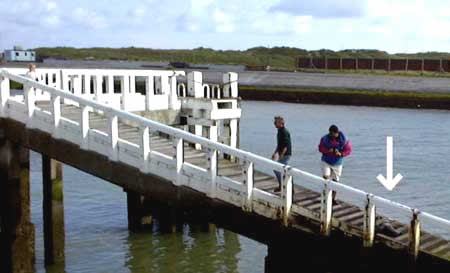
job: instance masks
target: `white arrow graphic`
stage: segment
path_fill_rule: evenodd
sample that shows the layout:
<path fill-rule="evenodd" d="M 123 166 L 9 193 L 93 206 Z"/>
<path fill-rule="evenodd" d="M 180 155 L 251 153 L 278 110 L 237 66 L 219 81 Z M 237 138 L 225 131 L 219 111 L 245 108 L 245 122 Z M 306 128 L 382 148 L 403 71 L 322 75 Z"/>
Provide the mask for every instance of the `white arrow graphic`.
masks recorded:
<path fill-rule="evenodd" d="M 391 136 L 387 136 L 387 174 L 386 178 L 381 174 L 378 175 L 377 178 L 383 185 L 386 188 L 390 191 L 392 191 L 394 187 L 398 184 L 403 177 L 401 174 L 397 174 L 393 179 L 393 137 Z"/>

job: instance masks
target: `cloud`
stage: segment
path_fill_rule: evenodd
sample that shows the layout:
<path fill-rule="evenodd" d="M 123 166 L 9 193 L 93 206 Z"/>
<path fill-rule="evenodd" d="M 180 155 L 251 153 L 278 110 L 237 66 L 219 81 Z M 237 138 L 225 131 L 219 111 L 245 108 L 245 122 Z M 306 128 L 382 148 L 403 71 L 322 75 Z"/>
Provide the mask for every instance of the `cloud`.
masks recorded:
<path fill-rule="evenodd" d="M 94 11 L 89 10 L 79 7 L 74 10 L 74 11 L 72 15 L 72 18 L 74 22 L 80 25 L 91 27 L 97 29 L 99 29 L 106 28 L 108 25 L 104 16 L 99 15 Z"/>
<path fill-rule="evenodd" d="M 322 18 L 344 18 L 361 17 L 365 15 L 367 11 L 367 2 L 364 0 L 322 0 L 318 1 L 304 0 L 281 0 L 278 4 L 272 7 L 270 11 L 279 11 L 293 15 L 317 17 Z"/>

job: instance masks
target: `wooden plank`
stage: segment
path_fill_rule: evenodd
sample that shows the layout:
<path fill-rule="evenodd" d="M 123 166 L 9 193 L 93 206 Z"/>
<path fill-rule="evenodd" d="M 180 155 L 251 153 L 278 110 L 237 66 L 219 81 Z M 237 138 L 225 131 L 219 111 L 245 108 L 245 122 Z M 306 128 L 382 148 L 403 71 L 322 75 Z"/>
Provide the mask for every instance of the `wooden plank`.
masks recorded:
<path fill-rule="evenodd" d="M 343 222 L 352 221 L 350 220 L 357 219 L 361 219 L 361 221 L 365 220 L 363 219 L 364 215 L 364 211 L 360 210 L 354 213 L 349 214 L 345 216 L 338 217 L 339 220 Z"/>
<path fill-rule="evenodd" d="M 441 238 L 433 236 L 433 239 L 425 243 L 422 243 L 421 241 L 420 248 L 422 250 L 424 250 L 429 251 L 434 248 L 447 244 L 447 242 Z"/>
<path fill-rule="evenodd" d="M 333 215 L 332 213 L 333 218 L 339 218 L 341 216 L 345 216 L 349 214 L 356 213 L 354 212 L 362 211 L 357 207 L 352 206 L 346 209 L 341 210 L 337 212 L 334 212 L 333 210 Z"/>
<path fill-rule="evenodd" d="M 318 197 L 312 197 L 303 201 L 295 203 L 298 205 L 301 206 L 306 206 L 310 204 L 316 203 L 318 200 L 320 203 L 321 198 L 320 194 Z"/>

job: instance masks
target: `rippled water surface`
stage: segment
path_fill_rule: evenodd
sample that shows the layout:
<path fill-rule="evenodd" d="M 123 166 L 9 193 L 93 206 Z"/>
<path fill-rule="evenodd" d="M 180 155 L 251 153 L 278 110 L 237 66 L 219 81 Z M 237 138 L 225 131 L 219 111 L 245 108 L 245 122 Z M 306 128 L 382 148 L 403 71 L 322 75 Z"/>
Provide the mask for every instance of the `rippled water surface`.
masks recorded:
<path fill-rule="evenodd" d="M 289 164 L 316 174 L 320 174 L 320 155 L 317 150 L 320 137 L 326 133 L 330 124 L 334 123 L 341 128 L 353 144 L 353 154 L 345 160 L 342 182 L 448 219 L 450 218 L 450 111 L 417 110 L 294 104 L 274 102 L 242 102 L 243 116 L 240 125 L 240 142 L 242 148 L 269 158 L 275 147 L 275 129 L 273 125 L 273 115 L 283 115 L 286 119 L 286 127 L 291 131 L 294 154 Z M 223 229 L 213 229 L 209 232 L 204 232 L 198 227 L 186 224 L 182 232 L 167 234 L 161 233 L 155 228 L 153 232 L 134 234 L 127 231 L 126 195 L 120 188 L 65 165 L 64 170 L 64 194 L 66 237 L 66 249 L 65 272 L 263 272 L 267 247 L 263 245 Z M 36 227 L 36 267 L 38 272 L 46 272 L 43 255 L 41 162 L 38 154 L 32 152 L 32 220 Z M 394 136 L 394 172 L 403 174 L 404 178 L 392 193 L 385 190 L 375 178 L 379 173 L 386 174 L 386 136 Z M 432 229 L 450 238 L 450 232 L 424 223 L 426 229 Z M 61 266 L 47 268 L 47 272 L 61 272 Z"/>

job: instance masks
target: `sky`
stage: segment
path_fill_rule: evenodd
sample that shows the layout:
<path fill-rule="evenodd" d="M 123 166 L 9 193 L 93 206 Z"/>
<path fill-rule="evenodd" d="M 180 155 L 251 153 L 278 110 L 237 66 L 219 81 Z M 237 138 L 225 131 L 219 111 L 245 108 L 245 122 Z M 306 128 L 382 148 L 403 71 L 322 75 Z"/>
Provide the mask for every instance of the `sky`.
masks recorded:
<path fill-rule="evenodd" d="M 25 48 L 67 46 L 80 48 L 85 47 L 141 47 L 159 49 L 189 49 L 201 47 L 225 50 L 243 50 L 258 46 L 272 47 L 279 46 L 297 47 L 309 50 L 328 49 L 334 50 L 353 49 L 376 49 L 394 53 L 409 53 L 435 51 L 450 52 L 450 0 L 444 0 L 223 0 L 79 0 L 75 1 L 57 0 L 0 0 L 0 50 L 19 45 Z"/>

